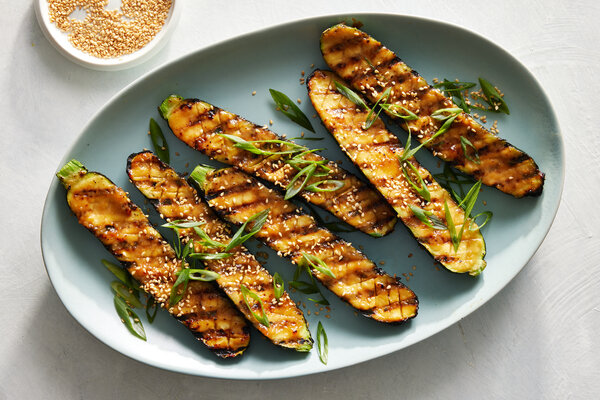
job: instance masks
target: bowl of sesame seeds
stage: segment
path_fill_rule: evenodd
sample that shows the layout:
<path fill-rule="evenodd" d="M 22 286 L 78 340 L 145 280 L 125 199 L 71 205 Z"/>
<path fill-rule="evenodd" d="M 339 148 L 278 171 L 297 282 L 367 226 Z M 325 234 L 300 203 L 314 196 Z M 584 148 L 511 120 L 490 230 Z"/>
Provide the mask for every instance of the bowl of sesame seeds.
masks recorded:
<path fill-rule="evenodd" d="M 77 64 L 96 70 L 120 70 L 138 65 L 155 55 L 164 45 L 170 37 L 179 17 L 182 2 L 175 0 L 36 0 L 35 5 L 36 17 L 45 36 L 60 53 Z"/>

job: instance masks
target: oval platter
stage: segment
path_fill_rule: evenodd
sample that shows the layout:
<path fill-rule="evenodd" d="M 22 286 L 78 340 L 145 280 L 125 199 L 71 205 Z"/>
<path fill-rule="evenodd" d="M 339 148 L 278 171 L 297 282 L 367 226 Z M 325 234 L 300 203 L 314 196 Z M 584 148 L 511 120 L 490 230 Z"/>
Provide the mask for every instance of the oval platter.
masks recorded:
<path fill-rule="evenodd" d="M 101 172 L 130 193 L 132 200 L 150 213 L 151 221 L 159 225 L 161 221 L 128 180 L 125 171 L 127 155 L 152 146 L 147 132 L 149 118 L 153 117 L 160 123 L 171 148 L 171 163 L 179 173 L 188 172 L 198 163 L 216 164 L 178 141 L 158 115 L 157 107 L 169 94 L 200 98 L 260 124 L 273 123 L 272 130 L 290 137 L 300 136 L 301 129 L 275 110 L 268 89 L 274 88 L 301 100 L 300 108 L 310 117 L 315 114 L 300 79 L 303 71 L 307 77 L 314 68 L 326 68 L 319 49 L 319 36 L 325 28 L 352 17 L 364 24 L 362 29 L 389 47 L 430 82 L 434 77 L 475 81 L 481 75 L 502 89 L 511 111 L 511 115 L 489 114 L 487 127 L 497 118 L 500 135 L 532 156 L 547 176 L 543 194 L 537 198 L 516 199 L 487 187 L 481 192 L 475 211 L 493 210 L 493 221 L 482 230 L 487 244 L 487 269 L 478 277 L 453 274 L 437 266 L 399 222 L 393 234 L 377 239 L 356 232 L 339 234 L 357 246 L 389 273 L 407 277 L 402 280 L 417 293 L 420 301 L 419 317 L 402 326 L 385 326 L 359 316 L 329 293 L 325 294 L 331 303 L 331 311 L 321 310 L 300 293 L 290 293 L 295 300 L 303 302 L 314 338 L 318 321 L 323 323 L 329 339 L 329 363 L 323 366 L 314 350 L 308 354 L 298 354 L 274 347 L 254 330 L 249 350 L 238 360 L 219 360 L 165 312 L 161 311 L 153 325 L 145 323 L 147 342 L 136 339 L 123 327 L 114 310 L 110 285 L 113 276 L 99 263 L 101 258 L 111 258 L 99 241 L 78 224 L 66 205 L 64 190 L 54 178 L 46 198 L 41 227 L 41 245 L 48 274 L 59 297 L 76 320 L 101 341 L 125 355 L 157 367 L 189 374 L 232 379 L 273 379 L 310 374 L 345 367 L 396 351 L 429 337 L 467 316 L 499 292 L 529 261 L 547 234 L 559 205 L 564 176 L 563 146 L 556 117 L 546 95 L 531 73 L 510 54 L 485 38 L 454 25 L 410 16 L 379 14 L 325 16 L 288 23 L 238 37 L 189 54 L 148 73 L 118 93 L 91 120 L 56 168 L 75 157 L 91 170 Z M 305 142 L 309 148 L 325 148 L 323 154 L 331 160 L 341 160 L 344 168 L 357 172 L 316 118 L 312 120 L 317 132 L 305 134 L 324 138 L 318 142 Z M 286 280 L 292 279 L 294 269 L 291 263 L 266 250 L 268 257 L 264 265 L 272 272 L 279 271 Z M 419 160 L 434 173 L 440 171 L 439 163 L 427 151 L 419 152 Z M 407 134 L 388 124 L 404 143 Z M 250 243 L 249 247 L 256 255 L 257 243 Z"/>

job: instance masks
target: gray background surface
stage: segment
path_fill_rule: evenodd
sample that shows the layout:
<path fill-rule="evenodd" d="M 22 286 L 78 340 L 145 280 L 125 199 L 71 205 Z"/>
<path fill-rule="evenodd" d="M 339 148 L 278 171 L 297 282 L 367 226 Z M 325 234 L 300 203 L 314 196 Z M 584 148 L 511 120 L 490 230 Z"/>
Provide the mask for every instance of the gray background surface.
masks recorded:
<path fill-rule="evenodd" d="M 600 242 L 598 238 L 600 215 L 595 206 L 600 192 L 600 144 L 598 106 L 600 63 L 600 3 L 594 0 L 473 2 L 357 1 L 346 0 L 289 2 L 232 0 L 226 3 L 188 0 L 172 40 L 157 56 L 141 66 L 121 72 L 95 72 L 73 64 L 51 47 L 36 24 L 32 1 L 4 2 L 0 7 L 0 81 L 3 130 L 0 151 L 0 175 L 2 191 L 0 202 L 4 222 L 0 234 L 0 291 L 5 299 L 0 305 L 0 399 L 215 398 L 283 398 L 290 399 L 317 398 L 341 399 L 354 398 L 550 398 L 596 399 L 600 391 L 600 352 L 597 340 L 600 329 Z M 158 65 L 193 50 L 247 32 L 299 18 L 335 13 L 368 11 L 398 13 L 428 17 L 464 26 L 494 41 L 518 58 L 538 79 L 552 101 L 563 132 L 567 163 L 566 179 L 562 203 L 550 233 L 529 264 L 499 295 L 467 318 L 423 342 L 380 359 L 325 374 L 276 381 L 246 382 L 199 378 L 167 372 L 128 359 L 99 342 L 70 317 L 53 290 L 45 272 L 39 245 L 39 227 L 45 193 L 63 154 L 98 108 L 124 86 Z"/>

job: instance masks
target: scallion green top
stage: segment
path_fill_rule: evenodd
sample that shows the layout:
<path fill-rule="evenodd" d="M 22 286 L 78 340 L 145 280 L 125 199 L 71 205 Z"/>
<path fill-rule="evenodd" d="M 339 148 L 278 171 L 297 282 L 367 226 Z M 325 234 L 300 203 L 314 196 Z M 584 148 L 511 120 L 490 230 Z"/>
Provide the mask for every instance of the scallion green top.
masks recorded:
<path fill-rule="evenodd" d="M 64 186 L 68 188 L 74 179 L 79 176 L 88 173 L 86 169 L 77 159 L 72 159 L 59 170 L 56 175 Z"/>

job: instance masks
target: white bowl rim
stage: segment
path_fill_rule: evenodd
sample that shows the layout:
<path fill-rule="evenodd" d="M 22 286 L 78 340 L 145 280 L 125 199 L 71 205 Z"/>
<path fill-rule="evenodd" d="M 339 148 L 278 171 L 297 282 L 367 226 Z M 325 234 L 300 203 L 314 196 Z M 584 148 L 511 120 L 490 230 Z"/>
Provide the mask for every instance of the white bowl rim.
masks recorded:
<path fill-rule="evenodd" d="M 76 48 L 68 41 L 67 34 L 56 27 L 56 25 L 50 21 L 49 14 L 45 11 L 49 0 L 36 0 L 34 3 L 35 12 L 38 23 L 44 35 L 54 48 L 61 54 L 68 59 L 80 65 L 91 69 L 103 71 L 114 71 L 134 67 L 144 62 L 160 51 L 172 34 L 180 17 L 183 1 L 172 0 L 172 6 L 164 26 L 158 34 L 144 47 L 132 53 L 113 58 L 98 58 L 88 54 Z"/>

